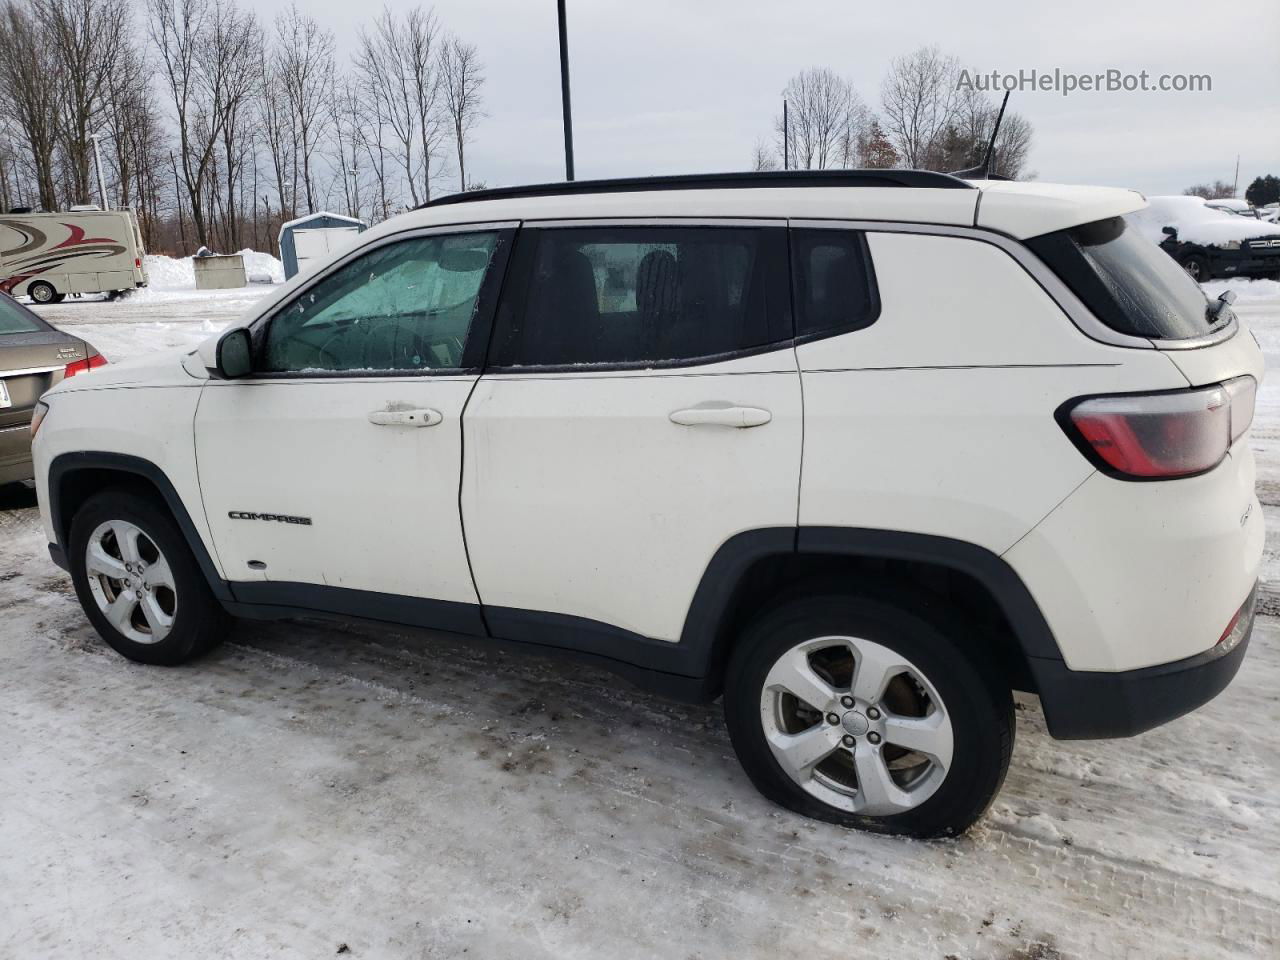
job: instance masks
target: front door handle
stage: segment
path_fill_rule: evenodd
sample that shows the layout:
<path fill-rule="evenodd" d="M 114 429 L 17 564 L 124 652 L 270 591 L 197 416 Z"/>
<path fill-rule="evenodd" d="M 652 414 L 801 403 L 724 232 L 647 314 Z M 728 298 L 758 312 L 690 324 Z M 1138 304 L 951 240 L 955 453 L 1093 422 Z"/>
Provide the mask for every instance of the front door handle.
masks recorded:
<path fill-rule="evenodd" d="M 442 422 L 442 414 L 438 411 L 430 408 L 398 409 L 393 406 L 387 409 L 370 412 L 367 419 L 375 425 L 384 426 L 425 427 L 433 426 Z"/>
<path fill-rule="evenodd" d="M 770 411 L 762 408 L 738 405 L 722 402 L 711 402 L 672 412 L 669 417 L 672 422 L 682 426 L 711 425 L 726 426 L 736 428 L 747 428 L 759 426 L 769 423 L 772 417 Z"/>

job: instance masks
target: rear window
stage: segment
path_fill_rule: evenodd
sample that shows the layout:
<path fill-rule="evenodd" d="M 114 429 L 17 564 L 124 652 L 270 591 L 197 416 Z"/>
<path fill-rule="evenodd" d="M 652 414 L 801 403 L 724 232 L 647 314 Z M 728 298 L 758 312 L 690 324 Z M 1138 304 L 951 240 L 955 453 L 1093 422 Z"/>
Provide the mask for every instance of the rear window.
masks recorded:
<path fill-rule="evenodd" d="M 37 320 L 23 307 L 8 297 L 0 296 L 0 335 L 40 331 L 44 329 L 43 325 Z"/>
<path fill-rule="evenodd" d="M 1027 245 L 1039 255 L 1101 321 L 1119 333 L 1152 339 L 1177 340 L 1204 336 L 1229 322 L 1232 313 L 1224 309 L 1215 316 L 1203 291 L 1170 256 L 1120 217 L 1114 217 L 1027 240 Z"/>

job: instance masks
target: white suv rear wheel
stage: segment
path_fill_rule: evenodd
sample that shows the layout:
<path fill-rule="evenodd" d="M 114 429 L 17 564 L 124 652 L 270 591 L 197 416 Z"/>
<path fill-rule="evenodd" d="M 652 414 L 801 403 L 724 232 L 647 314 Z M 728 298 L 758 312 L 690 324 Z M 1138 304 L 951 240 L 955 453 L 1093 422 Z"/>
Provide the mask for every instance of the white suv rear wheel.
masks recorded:
<path fill-rule="evenodd" d="M 736 752 L 752 781 L 768 798 L 800 813 L 833 822 L 883 832 L 925 837 L 960 834 L 981 816 L 1003 782 L 1013 743 L 1013 711 L 1007 681 L 988 642 L 964 617 L 929 597 L 899 594 L 890 587 L 874 590 L 874 597 L 821 596 L 784 603 L 752 622 L 735 645 L 726 674 L 724 695 L 726 719 Z"/>

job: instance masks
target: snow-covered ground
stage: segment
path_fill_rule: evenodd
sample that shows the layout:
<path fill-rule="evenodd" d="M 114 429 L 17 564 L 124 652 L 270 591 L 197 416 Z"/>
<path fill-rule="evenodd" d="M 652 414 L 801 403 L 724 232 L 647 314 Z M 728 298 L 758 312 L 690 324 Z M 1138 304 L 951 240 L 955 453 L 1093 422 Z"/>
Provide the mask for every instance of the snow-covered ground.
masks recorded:
<path fill-rule="evenodd" d="M 634 691 L 610 674 L 406 633 L 292 623 L 241 625 L 230 643 L 191 667 L 169 670 L 132 665 L 107 650 L 81 616 L 66 576 L 49 562 L 31 494 L 11 488 L 0 494 L 0 955 L 20 957 L 319 957 L 348 951 L 355 957 L 664 957 L 1107 958 L 1256 958 L 1278 956 L 1280 937 L 1280 619 L 1261 617 L 1245 667 L 1227 692 L 1202 710 L 1130 741 L 1059 743 L 1048 738 L 1035 700 L 1020 701 L 1018 737 L 1008 781 L 989 816 L 964 839 L 933 844 L 878 838 L 803 819 L 761 800 L 738 768 L 716 707 L 687 707 Z M 164 300 L 65 303 L 41 313 L 96 344 L 114 361 L 158 346 L 192 344 L 231 321 L 262 288 L 211 295 L 169 290 Z M 1270 530 L 1268 564 L 1280 574 L 1280 376 L 1262 389 L 1253 436 Z M 1257 333 L 1273 371 L 1280 369 L 1280 286 L 1246 285 L 1236 306 Z"/>

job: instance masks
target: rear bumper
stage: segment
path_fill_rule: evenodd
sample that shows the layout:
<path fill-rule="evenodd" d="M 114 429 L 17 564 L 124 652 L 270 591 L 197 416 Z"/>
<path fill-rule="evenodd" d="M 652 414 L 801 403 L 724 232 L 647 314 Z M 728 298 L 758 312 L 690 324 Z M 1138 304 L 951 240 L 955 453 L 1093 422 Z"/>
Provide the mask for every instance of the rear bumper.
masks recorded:
<path fill-rule="evenodd" d="M 1072 671 L 1060 660 L 1033 658 L 1032 667 L 1050 734 L 1057 739 L 1093 739 L 1126 737 L 1138 734 L 1190 712 L 1217 696 L 1232 681 L 1244 659 L 1253 628 L 1256 609 L 1256 585 L 1242 611 L 1242 637 L 1233 648 L 1221 644 L 1203 653 L 1170 663 L 1122 672 Z"/>
<path fill-rule="evenodd" d="M 33 479 L 34 474 L 31 453 L 31 443 L 29 429 L 29 424 L 16 424 L 0 429 L 0 484 Z"/>

